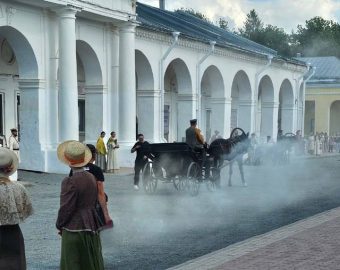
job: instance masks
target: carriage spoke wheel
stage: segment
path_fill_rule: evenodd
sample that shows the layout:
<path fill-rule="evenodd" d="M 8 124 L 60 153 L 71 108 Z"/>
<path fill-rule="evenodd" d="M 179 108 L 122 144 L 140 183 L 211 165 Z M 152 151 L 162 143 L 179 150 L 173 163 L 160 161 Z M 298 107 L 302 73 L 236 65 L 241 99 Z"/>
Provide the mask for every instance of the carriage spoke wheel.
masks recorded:
<path fill-rule="evenodd" d="M 173 184 L 176 190 L 180 192 L 183 192 L 186 188 L 186 183 L 184 179 L 178 176 L 176 176 L 173 180 Z"/>
<path fill-rule="evenodd" d="M 187 187 L 191 196 L 197 196 L 199 191 L 199 179 L 200 169 L 199 165 L 195 162 L 191 162 L 188 168 L 187 175 Z"/>
<path fill-rule="evenodd" d="M 155 176 L 152 166 L 152 162 L 149 162 L 145 164 L 145 165 L 142 172 L 142 181 L 145 192 L 150 194 L 155 192 L 157 187 L 157 179 Z"/>

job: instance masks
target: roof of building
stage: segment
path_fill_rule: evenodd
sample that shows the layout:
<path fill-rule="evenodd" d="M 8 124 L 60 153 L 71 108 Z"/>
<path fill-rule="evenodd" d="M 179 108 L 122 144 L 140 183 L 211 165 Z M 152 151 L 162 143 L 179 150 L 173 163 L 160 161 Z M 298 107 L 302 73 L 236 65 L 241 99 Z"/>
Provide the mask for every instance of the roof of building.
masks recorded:
<path fill-rule="evenodd" d="M 137 21 L 141 22 L 141 27 L 153 30 L 170 33 L 176 31 L 180 32 L 182 36 L 208 43 L 210 41 L 216 41 L 216 45 L 223 47 L 233 47 L 244 50 L 257 53 L 276 56 L 277 52 L 274 50 L 259 44 L 216 26 L 210 23 L 200 19 L 192 15 L 182 11 L 177 11 L 175 12 L 152 7 L 138 2 L 136 11 L 137 15 Z"/>
<path fill-rule="evenodd" d="M 335 83 L 339 83 L 340 79 L 340 59 L 334 56 L 327 56 L 325 57 L 304 57 L 298 58 L 298 59 L 311 64 L 311 66 L 316 67 L 315 73 L 312 77 L 309 83 L 322 83 L 326 84 Z"/>

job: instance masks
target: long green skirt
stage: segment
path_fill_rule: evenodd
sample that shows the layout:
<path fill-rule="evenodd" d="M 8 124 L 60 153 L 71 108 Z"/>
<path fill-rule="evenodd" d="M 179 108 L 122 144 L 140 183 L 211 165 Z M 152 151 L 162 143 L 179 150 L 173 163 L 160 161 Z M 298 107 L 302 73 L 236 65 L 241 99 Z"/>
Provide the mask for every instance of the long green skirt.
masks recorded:
<path fill-rule="evenodd" d="M 62 232 L 61 261 L 60 266 L 60 270 L 104 270 L 104 263 L 103 261 L 101 243 L 99 233 L 95 234 L 91 232 L 71 232 L 64 230 Z"/>

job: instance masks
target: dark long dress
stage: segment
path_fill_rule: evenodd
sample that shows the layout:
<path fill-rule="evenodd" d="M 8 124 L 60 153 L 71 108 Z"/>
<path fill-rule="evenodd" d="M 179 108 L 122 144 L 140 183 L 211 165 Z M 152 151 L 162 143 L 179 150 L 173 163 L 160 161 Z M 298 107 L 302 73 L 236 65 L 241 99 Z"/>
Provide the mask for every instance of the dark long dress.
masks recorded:
<path fill-rule="evenodd" d="M 22 270 L 26 269 L 25 248 L 24 243 L 24 239 L 21 231 L 19 225 L 4 225 L 0 227 L 0 270 Z"/>

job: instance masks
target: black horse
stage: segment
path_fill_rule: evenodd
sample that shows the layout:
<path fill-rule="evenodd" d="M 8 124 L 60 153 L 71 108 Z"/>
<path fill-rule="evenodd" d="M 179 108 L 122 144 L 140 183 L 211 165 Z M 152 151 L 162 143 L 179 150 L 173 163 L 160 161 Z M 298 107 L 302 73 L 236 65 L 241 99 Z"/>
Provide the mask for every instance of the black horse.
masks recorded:
<path fill-rule="evenodd" d="M 237 156 L 242 155 L 248 152 L 250 145 L 249 133 L 245 133 L 241 128 L 236 128 L 232 130 L 232 131 L 229 139 L 222 139 L 224 138 L 214 140 L 210 145 L 206 151 L 213 160 L 213 175 L 217 182 L 217 185 L 219 185 L 220 179 L 220 171 L 222 168 L 225 160 L 230 161 L 234 160 Z"/>

